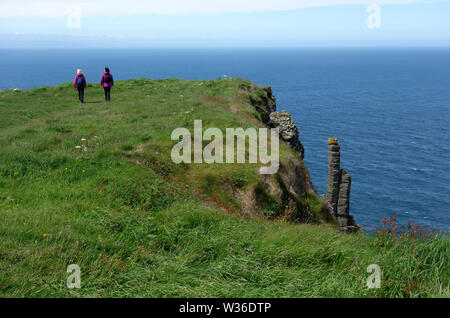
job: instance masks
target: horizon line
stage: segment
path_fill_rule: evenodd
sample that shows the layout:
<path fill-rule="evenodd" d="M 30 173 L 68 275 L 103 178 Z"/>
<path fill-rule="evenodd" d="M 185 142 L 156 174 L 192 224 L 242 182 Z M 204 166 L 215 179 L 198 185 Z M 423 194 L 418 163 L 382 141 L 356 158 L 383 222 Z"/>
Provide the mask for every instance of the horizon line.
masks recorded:
<path fill-rule="evenodd" d="M 334 45 L 314 45 L 292 46 L 214 46 L 139 46 L 117 47 L 110 47 L 110 49 L 118 50 L 141 49 L 194 49 L 192 50 L 201 49 L 231 49 L 229 50 L 238 49 L 378 49 L 408 49 L 415 48 L 419 49 L 424 48 L 450 48 L 450 44 L 446 44 L 442 45 L 434 44 L 420 45 L 413 44 L 409 45 Z M 14 50 L 18 49 L 25 50 L 78 50 L 99 49 L 103 49 L 102 47 L 92 46 L 79 47 L 57 46 L 39 47 L 25 46 L 21 47 L 17 46 L 2 46 L 0 50 Z"/>

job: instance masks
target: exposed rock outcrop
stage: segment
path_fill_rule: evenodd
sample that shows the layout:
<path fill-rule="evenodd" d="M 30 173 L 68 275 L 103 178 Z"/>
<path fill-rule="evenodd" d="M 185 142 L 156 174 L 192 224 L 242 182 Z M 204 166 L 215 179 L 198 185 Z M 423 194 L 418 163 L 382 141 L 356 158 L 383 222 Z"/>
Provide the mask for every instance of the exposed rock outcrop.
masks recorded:
<path fill-rule="evenodd" d="M 260 92 L 255 96 L 250 94 L 250 101 L 251 103 L 261 115 L 262 121 L 271 128 L 279 127 L 280 138 L 291 146 L 295 150 L 300 153 L 302 160 L 304 157 L 304 148 L 299 139 L 299 131 L 290 113 L 283 111 L 277 112 L 276 98 L 273 94 L 271 87 L 263 87 L 262 90 L 258 90 L 258 87 L 254 85 L 250 85 L 240 84 L 239 88 L 251 93 Z"/>
<path fill-rule="evenodd" d="M 273 128 L 279 128 L 280 138 L 291 146 L 295 150 L 301 154 L 301 158 L 304 159 L 304 148 L 302 144 L 299 139 L 299 132 L 297 127 L 293 120 L 292 116 L 287 111 L 283 111 L 279 112 L 274 112 L 270 113 L 269 117 L 270 119 L 268 125 Z"/>

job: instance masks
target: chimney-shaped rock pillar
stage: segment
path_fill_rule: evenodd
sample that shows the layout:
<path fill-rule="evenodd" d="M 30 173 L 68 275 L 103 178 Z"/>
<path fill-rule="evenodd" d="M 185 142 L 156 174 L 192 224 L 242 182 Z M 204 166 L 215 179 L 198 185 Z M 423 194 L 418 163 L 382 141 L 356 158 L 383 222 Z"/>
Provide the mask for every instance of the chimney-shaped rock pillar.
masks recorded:
<path fill-rule="evenodd" d="M 359 227 L 355 222 L 349 211 L 350 204 L 351 176 L 346 170 L 340 168 L 340 147 L 336 138 L 328 138 L 328 170 L 327 193 L 327 200 L 332 207 L 335 216 L 340 228 L 349 233 L 359 231 Z"/>
<path fill-rule="evenodd" d="M 340 179 L 340 147 L 336 138 L 328 138 L 328 171 L 327 192 L 326 194 L 327 200 L 333 208 L 335 215 L 337 212 L 339 195 Z"/>

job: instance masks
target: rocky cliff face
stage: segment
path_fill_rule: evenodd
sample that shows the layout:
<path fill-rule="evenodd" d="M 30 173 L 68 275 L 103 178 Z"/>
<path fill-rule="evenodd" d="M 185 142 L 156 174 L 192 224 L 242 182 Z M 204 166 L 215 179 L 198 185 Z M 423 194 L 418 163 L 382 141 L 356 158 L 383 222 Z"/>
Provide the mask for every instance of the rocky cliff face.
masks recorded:
<path fill-rule="evenodd" d="M 239 198 L 246 199 L 246 207 L 255 213 L 260 215 L 268 211 L 279 210 L 283 213 L 289 205 L 293 205 L 292 209 L 296 211 L 292 217 L 293 220 L 312 222 L 317 222 L 327 218 L 322 218 L 324 215 L 315 216 L 308 205 L 303 202 L 311 195 L 316 195 L 310 177 L 309 172 L 303 162 L 304 154 L 304 149 L 302 144 L 299 139 L 299 131 L 291 116 L 288 112 L 284 111 L 277 112 L 276 100 L 270 87 L 259 88 L 253 85 L 240 85 L 241 89 L 254 94 L 249 95 L 250 102 L 255 108 L 261 116 L 261 120 L 270 128 L 279 128 L 280 140 L 289 145 L 300 156 L 290 158 L 280 162 L 280 167 L 278 173 L 274 175 L 260 175 L 260 183 L 253 193 L 243 193 L 239 191 L 234 194 Z M 322 215 L 327 211 L 321 211 Z"/>
<path fill-rule="evenodd" d="M 277 107 L 275 98 L 270 87 L 264 87 L 261 92 L 255 85 L 241 85 L 240 88 L 251 93 L 257 93 L 256 97 L 250 94 L 250 102 L 261 115 L 261 120 L 270 128 L 279 128 L 280 139 L 287 144 L 300 155 L 302 161 L 292 158 L 284 162 L 280 162 L 279 172 L 275 175 L 261 175 L 261 187 L 258 191 L 264 193 L 265 197 L 261 197 L 261 193 L 253 193 L 250 197 L 250 205 L 258 206 L 267 199 L 273 205 L 281 205 L 294 201 L 298 203 L 309 196 L 312 192 L 316 194 L 310 178 L 309 172 L 303 162 L 305 153 L 304 148 L 299 138 L 300 134 L 298 128 L 294 122 L 292 117 L 287 111 L 276 111 Z M 320 210 L 322 219 L 334 218 L 342 229 L 347 232 L 355 232 L 358 228 L 349 212 L 349 208 L 351 177 L 346 171 L 340 168 L 340 146 L 336 143 L 329 143 L 329 174 L 327 188 L 327 200 L 332 207 Z M 313 218 L 316 222 L 318 216 L 312 215 L 311 210 L 301 204 L 297 205 L 304 217 Z M 302 217 L 293 219 L 302 221 Z"/>

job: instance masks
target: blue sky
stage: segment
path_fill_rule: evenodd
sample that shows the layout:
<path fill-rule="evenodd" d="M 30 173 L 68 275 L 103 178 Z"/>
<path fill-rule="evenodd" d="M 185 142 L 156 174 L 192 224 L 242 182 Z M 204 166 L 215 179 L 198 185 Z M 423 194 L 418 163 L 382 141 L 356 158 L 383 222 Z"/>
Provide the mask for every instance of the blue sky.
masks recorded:
<path fill-rule="evenodd" d="M 334 46 L 450 46 L 450 1 L 390 0 L 369 1 L 361 0 L 238 0 L 195 0 L 187 1 L 175 0 L 157 1 L 117 0 L 77 1 L 55 0 L 34 1 L 28 0 L 3 0 L 0 4 L 0 41 L 2 47 L 103 47 L 107 45 L 114 47 L 280 47 Z M 379 27 L 369 28 L 367 24 L 368 17 L 379 12 Z M 366 12 L 370 3 L 377 3 L 376 11 Z"/>

